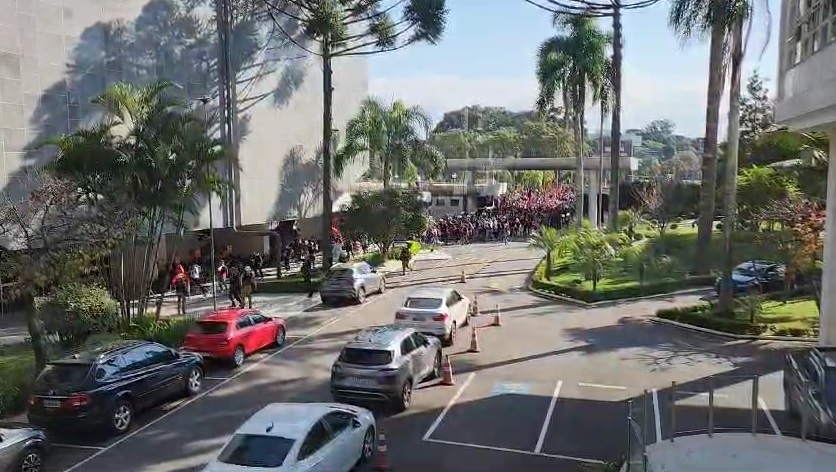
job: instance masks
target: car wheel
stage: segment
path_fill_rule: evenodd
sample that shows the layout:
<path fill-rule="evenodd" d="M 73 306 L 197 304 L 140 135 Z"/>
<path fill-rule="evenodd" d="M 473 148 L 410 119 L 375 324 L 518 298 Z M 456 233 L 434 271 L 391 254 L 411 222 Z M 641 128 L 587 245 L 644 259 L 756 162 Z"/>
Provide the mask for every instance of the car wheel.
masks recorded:
<path fill-rule="evenodd" d="M 361 304 L 365 301 L 366 297 L 366 291 L 364 287 L 360 287 L 357 292 L 357 297 L 356 295 L 357 302 Z"/>
<path fill-rule="evenodd" d="M 379 293 L 381 294 L 385 293 L 386 287 L 386 282 L 384 278 L 381 278 L 379 285 Z"/>
<path fill-rule="evenodd" d="M 436 379 L 441 376 L 442 364 L 442 356 L 440 350 L 436 355 L 434 360 L 433 369 L 431 373 L 431 378 Z"/>
<path fill-rule="evenodd" d="M 450 332 L 448 333 L 447 337 L 444 341 L 444 345 L 447 346 L 454 346 L 457 335 L 457 325 L 455 321 L 454 321 L 451 326 Z"/>
<path fill-rule="evenodd" d="M 406 380 L 402 386 L 400 392 L 399 396 L 396 401 L 396 406 L 399 411 L 404 411 L 408 409 L 411 404 L 413 391 L 412 386 L 412 380 Z"/>
<path fill-rule="evenodd" d="M 198 367 L 192 367 L 189 372 L 186 379 L 186 386 L 185 388 L 186 396 L 190 397 L 198 394 L 202 388 L 203 376 L 203 371 Z"/>
<path fill-rule="evenodd" d="M 358 464 L 364 464 L 369 462 L 372 458 L 375 452 L 375 444 L 376 442 L 375 431 L 373 427 L 368 427 L 364 435 L 360 457 Z"/>
<path fill-rule="evenodd" d="M 43 456 L 40 450 L 36 447 L 27 447 L 21 454 L 16 468 L 10 470 L 14 472 L 41 472 L 43 470 Z"/>
<path fill-rule="evenodd" d="M 277 330 L 274 343 L 276 347 L 281 347 L 285 344 L 286 340 L 286 330 L 284 326 L 280 326 Z"/>
<path fill-rule="evenodd" d="M 233 354 L 232 360 L 232 364 L 236 367 L 242 366 L 245 360 L 246 356 L 243 346 L 238 345 Z"/>
<path fill-rule="evenodd" d="M 130 402 L 123 400 L 117 401 L 112 410 L 111 417 L 111 430 L 117 435 L 125 434 L 130 428 L 132 424 L 134 411 Z"/>

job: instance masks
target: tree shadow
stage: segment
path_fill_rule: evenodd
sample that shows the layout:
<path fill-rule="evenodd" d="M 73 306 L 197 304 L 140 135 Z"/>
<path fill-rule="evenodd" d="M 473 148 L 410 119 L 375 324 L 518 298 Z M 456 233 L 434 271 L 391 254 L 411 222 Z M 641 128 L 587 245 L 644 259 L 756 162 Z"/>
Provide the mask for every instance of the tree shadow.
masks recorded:
<path fill-rule="evenodd" d="M 306 159 L 304 148 L 298 145 L 291 148 L 284 158 L 280 170 L 280 178 L 281 186 L 278 190 L 271 214 L 273 220 L 280 220 L 286 218 L 294 218 L 303 219 L 308 217 L 318 210 L 321 204 L 322 192 L 322 154 L 321 149 L 317 151 L 313 159 Z"/>
<path fill-rule="evenodd" d="M 144 84 L 159 78 L 169 79 L 180 87 L 178 93 L 189 99 L 207 97 L 214 101 L 219 96 L 217 27 L 212 14 L 213 0 L 150 0 L 135 18 L 95 23 L 84 28 L 77 37 L 64 36 L 65 43 L 74 43 L 63 69 L 63 76 L 41 89 L 24 90 L 24 114 L 29 117 L 20 168 L 9 177 L 4 191 L 14 202 L 24 197 L 33 186 L 32 170 L 40 168 L 55 157 L 55 149 L 38 147 L 47 138 L 92 124 L 101 118 L 102 111 L 90 101 L 108 86 L 121 81 Z M 250 132 L 250 109 L 265 101 L 278 109 L 284 107 L 305 79 L 305 58 L 290 57 L 298 51 L 273 23 L 260 11 L 238 12 L 231 28 L 232 65 L 237 91 L 237 146 Z M 293 37 L 299 34 L 298 25 L 290 20 L 282 28 Z M 218 123 L 213 123 L 211 131 L 218 131 Z M 80 10 L 71 13 L 77 16 L 82 14 Z M 73 20 L 84 22 L 84 17 Z"/>

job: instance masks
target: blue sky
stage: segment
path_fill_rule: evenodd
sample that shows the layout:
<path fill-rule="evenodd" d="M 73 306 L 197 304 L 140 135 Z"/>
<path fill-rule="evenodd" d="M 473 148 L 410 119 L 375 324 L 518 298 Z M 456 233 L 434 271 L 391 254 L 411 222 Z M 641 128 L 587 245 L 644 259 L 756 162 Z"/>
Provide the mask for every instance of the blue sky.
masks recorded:
<path fill-rule="evenodd" d="M 391 53 L 370 58 L 370 93 L 389 100 L 397 99 L 422 106 L 438 118 L 443 112 L 474 104 L 502 106 L 515 110 L 531 108 L 537 89 L 534 74 L 535 55 L 538 45 L 547 37 L 554 34 L 548 14 L 520 0 L 447 0 L 450 14 L 447 32 L 438 46 L 418 45 Z M 693 40 L 683 45 L 667 26 L 668 0 L 662 0 L 659 5 L 643 10 L 626 12 L 624 19 L 625 47 L 623 98 L 623 129 L 642 126 L 654 119 L 668 118 L 675 122 L 679 133 L 695 137 L 703 134 L 707 77 L 708 52 L 707 41 Z M 753 24 L 747 55 L 745 75 L 758 68 L 771 90 L 777 67 L 777 57 L 779 0 L 758 0 L 769 4 L 772 16 L 771 37 L 767 38 L 768 27 L 764 9 L 760 10 Z M 592 107 L 588 112 L 588 124 L 597 128 L 599 116 Z M 766 53 L 760 55 L 766 41 Z"/>

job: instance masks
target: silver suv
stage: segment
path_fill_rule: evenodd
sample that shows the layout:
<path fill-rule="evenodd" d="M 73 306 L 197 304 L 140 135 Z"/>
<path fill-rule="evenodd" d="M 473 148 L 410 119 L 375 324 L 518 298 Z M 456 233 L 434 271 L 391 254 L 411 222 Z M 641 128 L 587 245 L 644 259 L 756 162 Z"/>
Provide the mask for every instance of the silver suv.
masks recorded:
<path fill-rule="evenodd" d="M 386 286 L 386 281 L 384 275 L 379 273 L 366 262 L 356 262 L 354 263 L 343 263 L 332 266 L 327 272 L 320 288 L 320 294 L 323 304 L 330 305 L 342 300 L 354 300 L 359 303 L 363 302 L 368 293 L 384 293 Z"/>
<path fill-rule="evenodd" d="M 333 398 L 338 402 L 346 402 L 350 400 L 379 400 L 391 402 L 400 410 L 406 410 L 411 403 L 414 386 L 420 382 L 440 375 L 442 354 L 441 343 L 437 338 L 425 336 L 411 328 L 391 325 L 368 328 L 360 333 L 344 347 L 332 367 L 330 385 Z"/>

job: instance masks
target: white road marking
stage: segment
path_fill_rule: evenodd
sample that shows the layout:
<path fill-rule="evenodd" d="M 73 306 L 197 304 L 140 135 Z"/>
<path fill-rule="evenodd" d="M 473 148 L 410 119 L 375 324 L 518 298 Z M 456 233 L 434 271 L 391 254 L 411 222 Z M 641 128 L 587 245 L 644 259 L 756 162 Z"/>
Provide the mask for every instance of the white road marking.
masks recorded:
<path fill-rule="evenodd" d="M 205 376 L 204 379 L 206 380 L 219 381 L 223 381 L 228 380 L 228 377 L 217 377 Z"/>
<path fill-rule="evenodd" d="M 170 410 L 148 423 L 136 429 L 86 458 L 66 469 L 64 472 L 71 472 L 75 470 L 106 452 L 130 439 L 178 411 L 183 407 L 192 403 L 202 398 L 280 354 L 315 336 L 330 326 L 341 320 L 358 312 L 367 305 L 382 298 L 374 298 L 361 305 L 356 306 L 354 309 L 343 315 L 337 315 L 324 322 L 308 334 L 268 355 L 249 364 L 244 368 L 215 385 L 206 389 L 201 393 L 179 404 L 177 407 Z"/>
<path fill-rule="evenodd" d="M 470 373 L 464 382 L 442 411 L 423 436 L 423 440 L 427 441 L 440 425 L 446 415 L 452 407 L 453 407 L 465 390 L 475 377 L 475 373 Z"/>
<path fill-rule="evenodd" d="M 657 389 L 652 389 L 652 395 L 654 414 L 654 421 L 656 437 L 656 442 L 659 443 L 663 442 L 662 434 L 660 412 L 658 393 Z"/>
<path fill-rule="evenodd" d="M 470 448 L 495 451 L 500 452 L 513 453 L 522 455 L 542 457 L 567 460 L 589 464 L 596 464 L 601 465 L 605 462 L 598 460 L 553 454 L 552 454 L 507 448 L 451 441 L 435 439 L 423 439 L 427 442 L 453 446 L 466 447 Z"/>
<path fill-rule="evenodd" d="M 582 387 L 593 388 L 607 389 L 614 390 L 626 390 L 626 387 L 622 386 L 591 383 L 578 382 L 578 386 Z"/>
<path fill-rule="evenodd" d="M 563 384 L 562 379 L 557 382 L 552 395 L 549 406 L 546 413 L 534 451 L 536 453 L 541 453 L 552 416 Z"/>
<path fill-rule="evenodd" d="M 709 397 L 709 393 L 705 392 L 682 391 L 681 391 L 677 392 L 682 395 L 699 396 Z M 714 396 L 716 398 L 728 398 L 728 395 L 719 393 L 715 393 Z"/>
<path fill-rule="evenodd" d="M 97 446 L 79 445 L 73 444 L 55 443 L 50 444 L 52 447 L 67 448 L 81 449 L 88 450 L 95 450 L 100 451 L 106 448 Z"/>
<path fill-rule="evenodd" d="M 760 409 L 764 412 L 770 425 L 777 436 L 782 436 L 782 433 L 777 424 L 771 412 L 769 407 L 763 398 L 759 396 L 758 401 Z"/>

